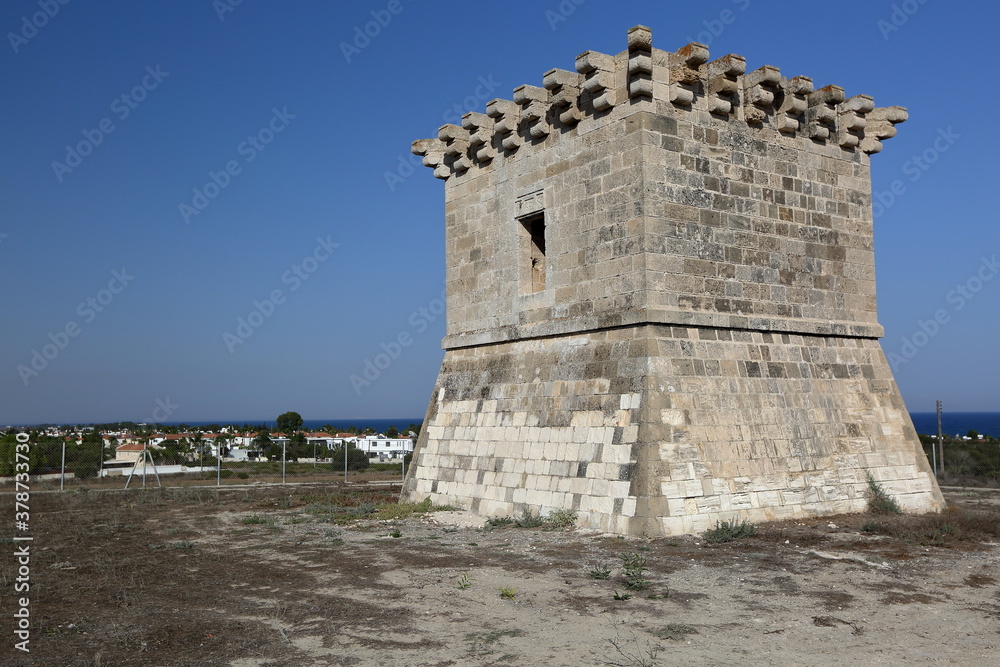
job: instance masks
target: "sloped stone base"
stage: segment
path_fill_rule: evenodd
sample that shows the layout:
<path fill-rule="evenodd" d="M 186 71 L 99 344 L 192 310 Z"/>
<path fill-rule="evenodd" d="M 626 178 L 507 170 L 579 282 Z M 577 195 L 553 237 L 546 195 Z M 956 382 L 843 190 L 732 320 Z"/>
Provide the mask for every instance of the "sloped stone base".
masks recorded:
<path fill-rule="evenodd" d="M 407 497 L 461 506 L 484 516 L 516 515 L 523 507 L 544 514 L 560 508 L 576 511 L 580 525 L 622 535 L 657 536 L 704 531 L 720 520 L 747 519 L 753 522 L 864 510 L 868 472 L 909 512 L 940 510 L 945 505 L 877 340 L 654 325 L 639 326 L 447 351 L 403 493 Z"/>

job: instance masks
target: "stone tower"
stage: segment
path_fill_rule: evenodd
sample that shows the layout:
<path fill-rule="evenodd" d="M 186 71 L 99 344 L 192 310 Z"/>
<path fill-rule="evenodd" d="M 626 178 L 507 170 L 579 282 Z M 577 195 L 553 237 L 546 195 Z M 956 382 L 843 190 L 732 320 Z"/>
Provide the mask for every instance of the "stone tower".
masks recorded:
<path fill-rule="evenodd" d="M 701 531 L 726 518 L 759 521 L 862 510 L 868 472 L 909 511 L 938 510 L 944 504 L 878 340 L 869 158 L 908 116 L 902 107 L 877 108 L 865 94 L 847 98 L 837 85 L 816 89 L 808 77 L 787 78 L 768 65 L 747 73 L 744 58 L 733 54 L 711 61 L 706 46 L 694 42 L 673 53 L 652 48 L 650 30 L 639 25 L 628 32 L 628 49 L 616 55 L 587 51 L 576 58 L 576 72 L 557 69 L 545 73 L 541 87 L 520 85 L 511 100 L 497 99 L 412 147 L 445 183 L 447 316 L 446 353 L 403 492 L 408 497 L 462 506 L 485 516 L 573 509 L 580 524 L 619 534 L 654 536 Z"/>

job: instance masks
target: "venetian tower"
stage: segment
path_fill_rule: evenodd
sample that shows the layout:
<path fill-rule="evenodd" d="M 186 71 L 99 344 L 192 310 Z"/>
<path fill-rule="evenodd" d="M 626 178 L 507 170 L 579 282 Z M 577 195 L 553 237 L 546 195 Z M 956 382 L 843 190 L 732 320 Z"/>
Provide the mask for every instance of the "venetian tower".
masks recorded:
<path fill-rule="evenodd" d="M 656 536 L 701 531 L 729 518 L 760 521 L 864 510 L 868 472 L 908 511 L 940 510 L 943 501 L 878 340 L 869 159 L 908 116 L 901 107 L 877 107 L 866 94 L 849 97 L 835 84 L 816 89 L 808 76 L 787 77 L 771 65 L 747 72 L 745 58 L 733 54 L 711 61 L 706 46 L 694 42 L 673 53 L 652 48 L 650 29 L 639 25 L 628 32 L 628 49 L 616 55 L 587 51 L 577 57 L 574 71 L 554 69 L 544 74 L 541 86 L 523 85 L 513 90 L 513 100 L 497 99 L 412 147 L 445 186 L 447 322 L 443 362 L 402 495 L 456 505 L 485 516 L 572 509 L 582 525 L 617 534 Z"/>

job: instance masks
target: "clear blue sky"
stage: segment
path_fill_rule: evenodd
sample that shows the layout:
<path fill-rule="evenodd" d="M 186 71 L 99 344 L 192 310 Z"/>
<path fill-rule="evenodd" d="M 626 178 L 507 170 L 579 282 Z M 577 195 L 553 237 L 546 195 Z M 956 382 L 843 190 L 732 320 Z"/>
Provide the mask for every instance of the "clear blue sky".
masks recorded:
<path fill-rule="evenodd" d="M 999 11 L 994 3 L 854 1 L 824 4 L 728 0 L 693 3 L 580 0 L 461 4 L 403 1 L 274 3 L 255 0 L 104 1 L 9 0 L 0 7 L 3 144 L 0 178 L 0 274 L 4 323 L 0 359 L 0 423 L 149 420 L 168 412 L 170 421 L 270 419 L 289 409 L 309 418 L 422 417 L 442 356 L 443 317 L 432 315 L 443 289 L 443 185 L 423 166 L 408 175 L 410 141 L 434 135 L 440 124 L 526 83 L 537 85 L 550 67 L 573 68 L 575 56 L 587 48 L 617 54 L 631 25 L 650 25 L 656 48 L 674 50 L 690 41 L 707 42 L 714 58 L 730 52 L 744 55 L 750 69 L 766 64 L 876 98 L 876 104 L 908 106 L 911 118 L 872 160 L 876 191 L 900 191 L 876 220 L 879 305 L 887 353 L 916 352 L 897 366 L 897 378 L 911 411 L 931 410 L 937 397 L 951 410 L 1000 410 L 1000 356 L 996 350 L 1000 320 L 1000 277 L 981 283 L 970 299 L 951 293 L 959 284 L 974 289 L 982 260 L 1000 253 L 996 203 L 998 138 L 992 119 L 999 96 L 990 76 Z M 349 379 L 402 333 L 411 341 L 370 385 L 356 390 Z M 948 320 L 911 350 L 903 347 L 938 310 Z M 47 366 L 34 376 L 18 371 L 49 343 Z M 385 23 L 366 44 L 355 35 L 377 17 Z M 237 330 L 240 317 L 260 324 L 245 341 Z M 258 305 L 280 289 L 282 303 Z M 389 185 L 386 172 L 405 175 Z M 930 165 L 912 161 L 926 151 Z M 82 142 L 84 155 L 66 155 Z M 215 196 L 201 201 L 194 188 Z"/>

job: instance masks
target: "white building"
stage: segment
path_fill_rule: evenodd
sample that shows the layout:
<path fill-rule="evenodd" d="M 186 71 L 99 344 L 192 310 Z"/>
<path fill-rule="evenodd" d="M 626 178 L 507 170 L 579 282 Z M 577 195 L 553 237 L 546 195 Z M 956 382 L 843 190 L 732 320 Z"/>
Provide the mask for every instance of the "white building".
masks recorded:
<path fill-rule="evenodd" d="M 370 459 L 377 457 L 381 459 L 390 458 L 399 458 L 413 451 L 413 442 L 409 437 L 401 438 L 389 438 L 382 434 L 375 435 L 363 436 L 358 438 L 355 446 L 368 454 Z"/>

